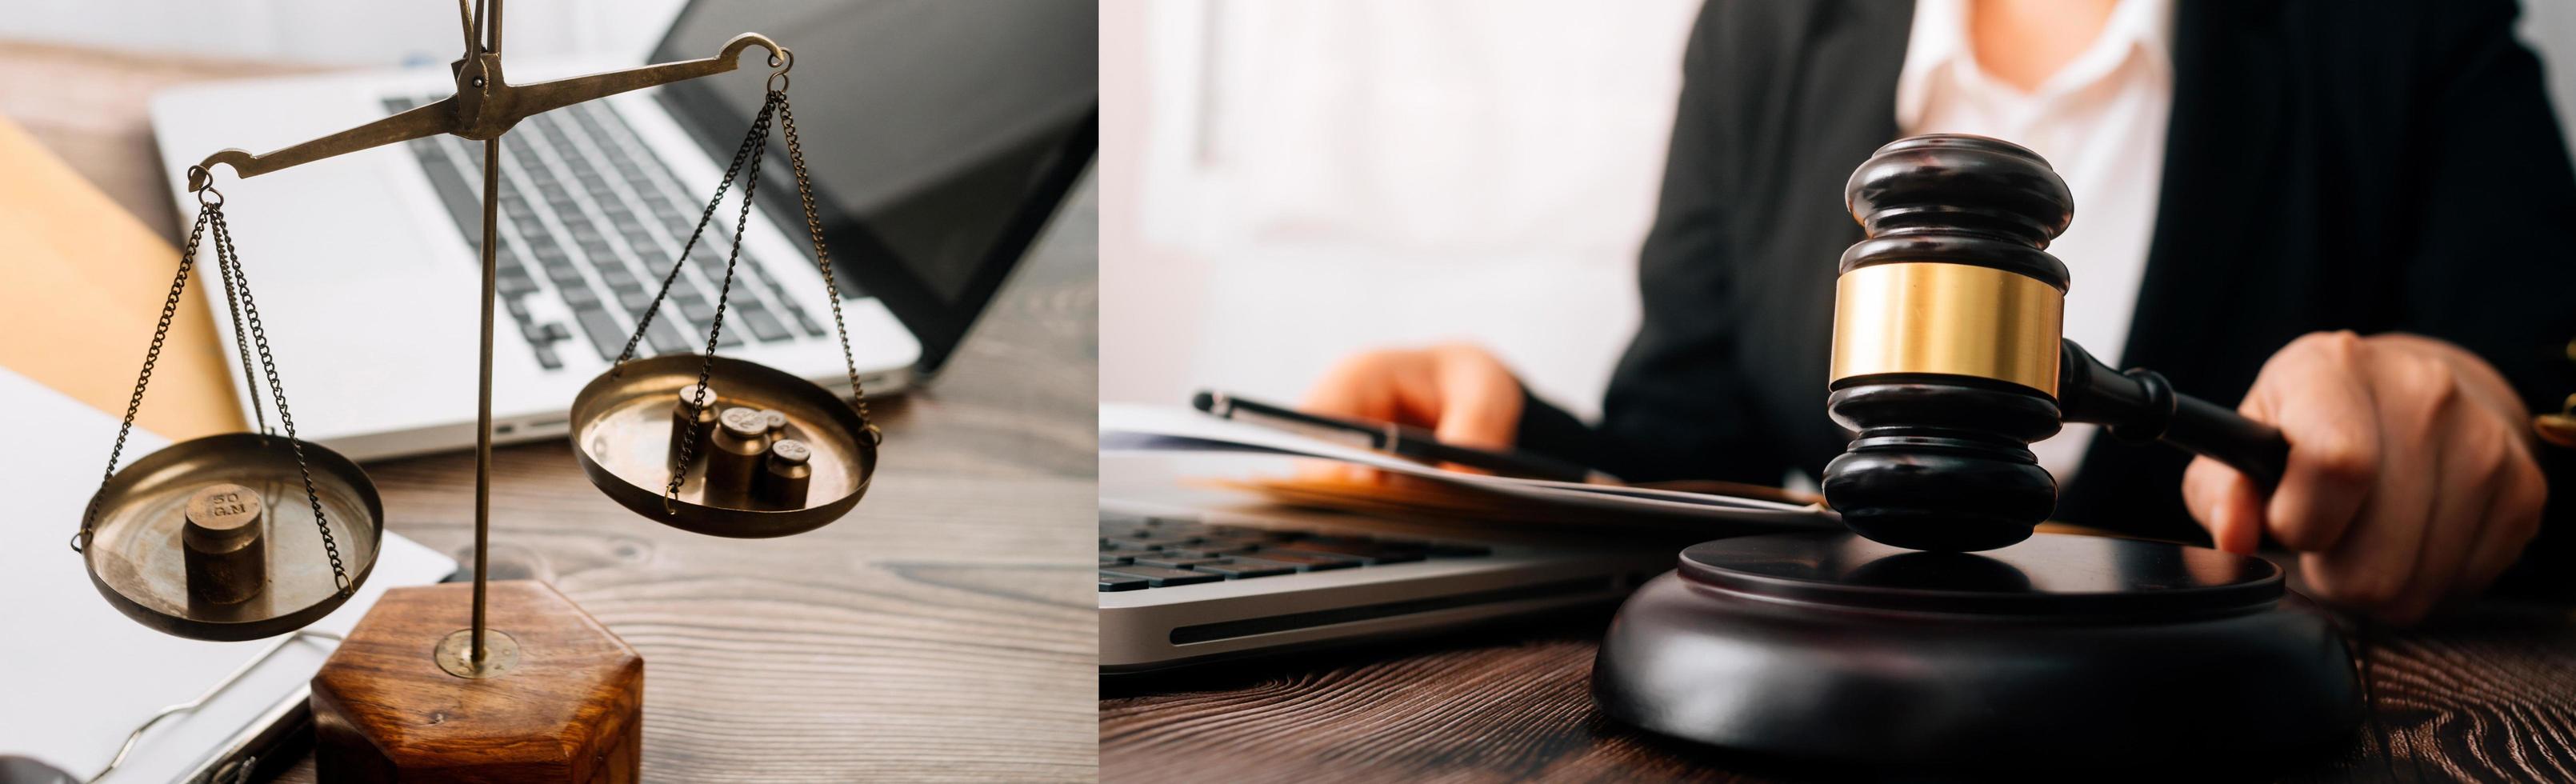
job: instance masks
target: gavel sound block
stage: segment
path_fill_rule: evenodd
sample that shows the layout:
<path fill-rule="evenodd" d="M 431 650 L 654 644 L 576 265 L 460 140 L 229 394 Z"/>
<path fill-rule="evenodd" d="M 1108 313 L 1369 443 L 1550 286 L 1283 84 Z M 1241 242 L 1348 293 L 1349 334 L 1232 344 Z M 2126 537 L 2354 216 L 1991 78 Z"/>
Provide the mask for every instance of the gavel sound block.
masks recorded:
<path fill-rule="evenodd" d="M 2325 619 L 2286 591 L 2280 569 L 2263 559 L 2168 543 L 2032 532 L 2052 512 L 2056 484 L 2027 448 L 2069 421 L 2103 423 L 2118 440 L 2164 442 L 2231 463 L 2268 488 L 2278 480 L 2288 447 L 2277 431 L 2175 391 L 2152 370 L 2112 371 L 2059 334 L 2068 271 L 2045 247 L 2073 218 L 2068 188 L 2036 153 L 1992 138 L 1932 134 L 1882 146 L 1850 178 L 1846 198 L 1866 237 L 1842 256 L 1828 412 L 1859 435 L 1824 472 L 1824 492 L 1851 532 L 1780 534 L 1709 541 L 1682 551 L 1677 570 L 1650 581 L 1622 605 L 1594 664 L 1594 700 L 1608 717 L 1665 735 L 1759 753 L 1907 767 L 2145 766 L 2328 746 L 2359 724 L 2359 692 L 2347 648 Z"/>

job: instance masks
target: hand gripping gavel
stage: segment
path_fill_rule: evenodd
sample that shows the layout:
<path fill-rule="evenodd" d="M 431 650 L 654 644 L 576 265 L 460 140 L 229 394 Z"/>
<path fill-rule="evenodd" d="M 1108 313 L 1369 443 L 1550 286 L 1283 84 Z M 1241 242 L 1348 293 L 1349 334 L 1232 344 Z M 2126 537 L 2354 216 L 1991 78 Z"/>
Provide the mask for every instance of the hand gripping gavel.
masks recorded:
<path fill-rule="evenodd" d="M 2057 433 L 2063 421 L 2103 424 L 2114 438 L 2135 442 L 2159 441 L 2233 465 L 2269 492 L 2281 476 L 2289 447 L 2278 430 L 2174 390 L 2160 374 L 2144 369 L 2114 371 L 2060 335 L 2069 270 L 2045 249 L 2071 222 L 2073 204 L 2069 189 L 2043 158 L 2023 147 L 1982 136 L 1938 134 L 1904 138 L 1880 148 L 1848 179 L 1846 204 L 1867 234 L 1840 257 L 1828 408 L 1834 420 L 1859 434 L 1824 470 L 1822 488 L 1828 502 L 1859 535 L 1889 545 L 1927 551 L 1980 551 L 2022 542 L 2054 510 L 2055 482 L 2026 446 Z"/>

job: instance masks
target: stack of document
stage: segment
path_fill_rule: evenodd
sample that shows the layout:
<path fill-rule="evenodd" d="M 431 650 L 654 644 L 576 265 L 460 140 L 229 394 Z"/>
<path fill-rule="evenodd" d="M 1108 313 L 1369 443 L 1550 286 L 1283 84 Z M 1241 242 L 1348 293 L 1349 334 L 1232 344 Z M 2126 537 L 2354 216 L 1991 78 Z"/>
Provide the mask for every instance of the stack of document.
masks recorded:
<path fill-rule="evenodd" d="M 1267 453 L 1344 462 L 1422 481 L 1369 483 L 1312 476 L 1231 483 L 1283 502 L 1370 512 L 1404 512 L 1502 522 L 1632 521 L 1644 520 L 1718 522 L 1763 527 L 1836 529 L 1840 519 L 1821 506 L 1772 488 L 1732 487 L 1729 493 L 1697 492 L 1667 488 L 1515 478 L 1449 470 L 1395 455 L 1209 415 L 1186 407 L 1103 403 L 1100 409 L 1100 450 L 1105 453 L 1122 451 Z"/>

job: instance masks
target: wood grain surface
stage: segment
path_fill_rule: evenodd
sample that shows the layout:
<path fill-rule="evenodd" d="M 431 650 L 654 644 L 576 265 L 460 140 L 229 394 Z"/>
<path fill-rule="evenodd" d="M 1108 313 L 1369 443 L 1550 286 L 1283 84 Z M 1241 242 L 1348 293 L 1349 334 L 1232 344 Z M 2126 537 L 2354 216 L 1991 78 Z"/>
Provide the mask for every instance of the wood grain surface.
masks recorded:
<path fill-rule="evenodd" d="M 1058 215 L 938 380 L 875 408 L 886 433 L 882 469 L 852 516 L 808 534 L 773 540 L 726 540 L 680 532 L 629 513 L 588 485 L 564 441 L 501 448 L 495 455 L 492 547 L 496 576 L 546 579 L 634 647 L 646 660 L 643 773 L 645 781 L 1051 781 L 1092 779 L 1096 771 L 1095 590 L 1077 565 L 1093 548 L 1097 378 L 1096 189 L 1087 183 Z M 147 221 L 176 233 L 145 119 L 149 91 L 180 82 L 282 72 L 275 65 L 184 60 L 0 42 L 0 109 Z M 366 465 L 383 494 L 390 530 L 470 562 L 473 456 L 451 454 Z M 313 781 L 309 759 L 277 780 Z"/>
<path fill-rule="evenodd" d="M 1646 735 L 1607 721 L 1593 708 L 1588 693 L 1591 664 L 1608 613 L 1604 610 L 1496 631 L 1134 682 L 1107 681 L 1100 707 L 1101 774 L 1103 781 L 1178 781 L 1199 779 L 1211 759 L 1222 759 L 1229 782 L 1499 782 L 1525 780 L 1617 782 L 1787 782 L 1901 778 L 1921 780 L 1920 772 L 1837 769 L 1709 749 Z M 2490 599 L 2414 630 L 2357 629 L 2371 717 L 2342 747 L 2262 762 L 2207 760 L 2149 776 L 2159 780 L 2394 781 L 2576 781 L 2576 611 L 2562 605 Z M 1985 773 L 1955 773 L 1937 778 L 1986 779 Z"/>
<path fill-rule="evenodd" d="M 434 782 L 535 781 L 629 784 L 639 781 L 643 661 L 633 649 L 551 587 L 536 580 L 500 580 L 488 584 L 489 638 L 484 647 L 498 671 L 492 678 L 459 678 L 442 662 L 420 655 L 420 640 L 446 641 L 470 623 L 472 586 L 464 582 L 390 589 L 334 650 L 311 684 L 317 770 L 335 781 L 430 784 Z"/>

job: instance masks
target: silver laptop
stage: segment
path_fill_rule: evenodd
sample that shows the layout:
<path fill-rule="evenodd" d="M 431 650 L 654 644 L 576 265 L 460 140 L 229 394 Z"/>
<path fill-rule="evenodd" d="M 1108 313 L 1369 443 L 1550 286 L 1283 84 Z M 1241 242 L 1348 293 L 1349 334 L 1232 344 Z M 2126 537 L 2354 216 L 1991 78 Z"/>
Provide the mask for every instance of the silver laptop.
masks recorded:
<path fill-rule="evenodd" d="M 1129 675 L 1192 665 L 1429 635 L 1585 607 L 1607 607 L 1674 564 L 1676 546 L 1658 543 L 1619 547 L 1503 541 L 1404 529 L 1404 524 L 1357 515 L 1211 503 L 1148 491 L 1100 501 L 1099 666 L 1103 675 Z"/>
<path fill-rule="evenodd" d="M 789 93 L 814 177 L 860 378 L 872 393 L 896 391 L 936 372 L 1089 162 L 1096 146 L 1096 7 L 1086 0 L 959 3 L 886 0 L 697 0 L 684 9 L 652 56 L 654 62 L 710 57 L 734 34 L 761 31 L 798 53 Z M 440 135 L 244 179 L 220 166 L 214 174 L 303 435 L 360 460 L 472 446 L 475 439 L 482 144 Z M 564 436 L 570 399 L 618 355 L 690 235 L 761 101 L 766 65 L 750 53 L 736 72 L 535 115 L 504 136 L 493 411 L 496 442 Z M 190 86 L 155 96 L 152 121 L 180 215 L 195 215 L 183 172 L 220 148 L 266 151 L 350 128 L 454 92 L 447 67 Z M 810 253 L 783 142 L 774 137 L 727 303 L 719 352 L 781 369 L 845 391 L 848 385 L 823 281 Z M 730 193 L 687 261 L 636 356 L 703 350 L 731 243 L 735 201 Z M 511 60 L 511 78 L 520 84 L 636 66 L 637 62 Z M 223 320 L 221 285 L 198 287 Z"/>

